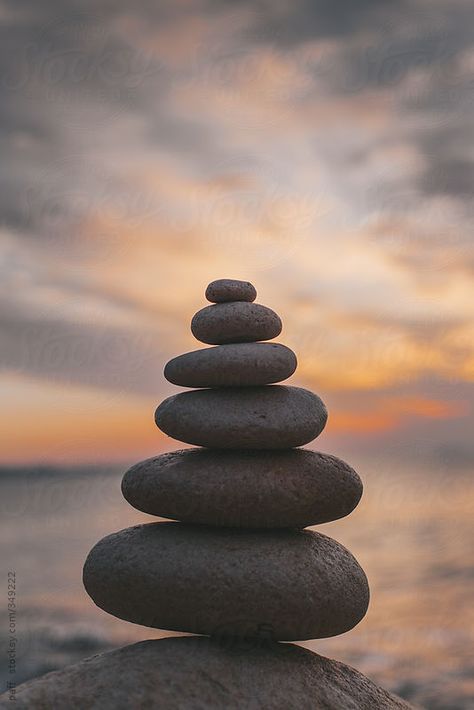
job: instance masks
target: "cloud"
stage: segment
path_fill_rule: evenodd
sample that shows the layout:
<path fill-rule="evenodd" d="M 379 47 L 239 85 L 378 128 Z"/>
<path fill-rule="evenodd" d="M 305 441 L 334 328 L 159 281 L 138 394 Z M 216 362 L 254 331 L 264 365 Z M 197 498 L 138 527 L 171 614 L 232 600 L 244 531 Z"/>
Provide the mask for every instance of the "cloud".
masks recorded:
<path fill-rule="evenodd" d="M 410 425 L 413 417 L 417 419 L 420 418 L 445 420 L 452 418 L 456 419 L 465 416 L 470 410 L 467 402 L 454 401 L 450 402 L 411 396 L 393 396 L 388 398 L 380 398 L 370 412 L 357 410 L 349 411 L 345 410 L 337 411 L 331 418 L 330 425 L 331 433 L 361 434 L 370 436 L 382 432 L 390 432 Z"/>
<path fill-rule="evenodd" d="M 0 60 L 5 68 L 0 85 L 0 223 L 2 227 L 4 298 L 0 321 L 5 336 L 4 371 L 60 388 L 74 387 L 144 397 L 152 384 L 161 391 L 159 367 L 168 356 L 194 346 L 188 330 L 190 316 L 200 307 L 206 282 L 223 275 L 255 280 L 261 299 L 285 315 L 285 336 L 300 356 L 299 381 L 336 397 L 340 437 L 350 431 L 398 431 L 403 416 L 414 422 L 437 421 L 427 413 L 437 411 L 451 423 L 450 396 L 436 391 L 433 380 L 471 382 L 473 375 L 472 334 L 472 207 L 470 196 L 472 127 L 468 118 L 472 104 L 472 6 L 467 2 L 358 2 L 234 3 L 213 1 L 112 3 L 49 0 L 41 5 L 31 0 L 5 3 L 0 18 Z M 367 405 L 378 392 L 381 399 L 356 422 L 351 394 Z M 427 391 L 413 393 L 423 381 Z"/>
<path fill-rule="evenodd" d="M 328 37 L 347 38 L 362 30 L 373 29 L 379 25 L 381 19 L 391 14 L 391 3 L 385 0 L 366 0 L 356 3 L 346 0 L 336 3 L 326 0 L 301 0 L 295 3 L 285 2 L 274 5 L 266 5 L 259 14 L 254 32 L 254 37 L 277 43 L 282 47 L 298 45 L 308 40 Z M 407 2 L 403 0 L 397 8 L 398 12 L 403 11 L 407 6 Z"/>
<path fill-rule="evenodd" d="M 26 315 L 6 305 L 0 315 L 0 324 L 2 335 L 2 365 L 8 371 L 43 378 L 49 381 L 71 383 L 108 390 L 147 394 L 160 375 L 155 362 L 163 360 L 160 335 L 146 331 L 69 321 L 64 321 L 36 314 Z"/>
<path fill-rule="evenodd" d="M 472 193 L 472 186 L 474 182 L 474 165 L 472 161 L 466 159 L 450 157 L 443 159 L 440 155 L 433 163 L 434 173 L 427 174 L 423 181 L 423 187 L 427 192 L 435 194 L 447 194 L 463 198 L 470 196 Z"/>

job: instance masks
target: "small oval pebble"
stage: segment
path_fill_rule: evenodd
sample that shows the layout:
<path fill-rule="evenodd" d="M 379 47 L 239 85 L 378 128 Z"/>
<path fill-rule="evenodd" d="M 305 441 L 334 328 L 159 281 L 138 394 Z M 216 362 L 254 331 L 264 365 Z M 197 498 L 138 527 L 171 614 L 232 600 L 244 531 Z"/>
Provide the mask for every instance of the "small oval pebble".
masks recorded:
<path fill-rule="evenodd" d="M 137 509 L 149 514 L 191 523 L 251 528 L 304 527 L 332 521 L 347 515 L 355 508 L 362 495 L 362 483 L 356 472 L 347 464 L 334 456 L 304 449 L 293 449 L 280 451 L 184 449 L 165 454 L 140 462 L 128 470 L 122 481 L 122 492 L 127 501 Z"/>
<path fill-rule="evenodd" d="M 198 350 L 175 357 L 166 364 L 164 374 L 167 380 L 177 385 L 189 387 L 256 386 L 279 382 L 291 376 L 295 371 L 297 363 L 295 354 L 284 345 L 273 343 L 234 343 Z"/>
<path fill-rule="evenodd" d="M 220 279 L 212 282 L 208 285 L 205 294 L 207 300 L 216 303 L 235 301 L 243 301 L 250 302 L 254 301 L 257 295 L 256 289 L 250 282 L 231 279 Z"/>
<path fill-rule="evenodd" d="M 268 307 L 258 304 L 241 301 L 237 302 L 221 303 L 205 307 L 195 314 L 191 323 L 191 330 L 194 336 L 202 342 L 210 344 L 218 344 L 261 341 L 273 339 L 279 335 L 282 329 L 282 322 L 278 315 Z"/>
<path fill-rule="evenodd" d="M 83 578 L 86 590 L 98 606 L 116 617 L 149 627 L 207 635 L 257 636 L 263 633 L 268 640 L 300 640 L 327 637 L 346 632 L 358 623 L 366 613 L 369 599 L 369 590 L 365 574 L 351 553 L 336 541 L 314 531 L 276 530 L 253 531 L 188 525 L 181 523 L 151 523 L 126 529 L 102 539 L 91 551 L 85 563 Z"/>
<path fill-rule="evenodd" d="M 270 385 L 260 387 L 211 389 L 195 390 L 178 394 L 165 399 L 158 407 L 155 413 L 155 423 L 163 432 L 171 437 L 190 444 L 215 448 L 280 449 L 302 446 L 317 437 L 323 429 L 327 420 L 327 411 L 321 399 L 313 393 L 302 388 L 279 385 Z"/>

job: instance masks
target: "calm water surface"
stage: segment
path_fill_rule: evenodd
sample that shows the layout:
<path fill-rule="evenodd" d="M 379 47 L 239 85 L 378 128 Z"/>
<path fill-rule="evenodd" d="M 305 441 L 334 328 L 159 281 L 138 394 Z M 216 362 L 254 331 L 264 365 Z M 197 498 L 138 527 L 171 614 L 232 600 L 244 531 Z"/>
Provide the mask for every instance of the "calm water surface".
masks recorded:
<path fill-rule="evenodd" d="M 472 543 L 473 538 L 474 488 L 472 470 L 462 466 L 448 472 L 439 466 L 401 466 L 389 461 L 349 459 L 360 472 L 366 486 L 361 504 L 349 518 L 317 527 L 352 550 L 369 577 L 372 597 L 368 615 L 353 631 L 333 639 L 303 643 L 306 647 L 354 666 L 385 687 L 423 707 L 434 710 L 474 709 L 473 629 L 474 625 Z M 0 539 L 5 592 L 8 570 L 15 570 L 17 583 L 17 662 L 15 678 L 19 682 L 109 648 L 138 640 L 172 634 L 144 629 L 116 619 L 96 608 L 84 592 L 81 580 L 82 564 L 89 550 L 98 539 L 111 532 L 141 522 L 154 520 L 130 508 L 120 495 L 121 470 L 66 470 L 55 473 L 33 470 L 0 477 L 2 517 Z M 3 645 L 6 649 L 8 630 L 6 621 L 2 628 Z M 8 676 L 6 659 L 1 670 L 3 687 Z"/>

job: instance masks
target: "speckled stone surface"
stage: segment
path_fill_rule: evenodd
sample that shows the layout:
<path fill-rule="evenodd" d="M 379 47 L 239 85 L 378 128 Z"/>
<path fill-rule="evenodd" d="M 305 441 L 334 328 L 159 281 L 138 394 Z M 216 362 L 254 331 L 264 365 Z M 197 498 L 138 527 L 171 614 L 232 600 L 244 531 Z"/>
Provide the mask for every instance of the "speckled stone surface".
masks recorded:
<path fill-rule="evenodd" d="M 282 322 L 278 315 L 268 307 L 258 304 L 241 301 L 237 302 L 221 303 L 204 307 L 193 316 L 191 324 L 191 330 L 193 334 L 199 341 L 209 344 L 219 344 L 245 342 L 250 342 L 273 339 L 279 335 L 282 329 Z"/>
<path fill-rule="evenodd" d="M 165 378 L 174 384 L 187 387 L 256 386 L 279 382 L 291 376 L 295 371 L 297 364 L 296 356 L 289 348 L 281 344 L 260 342 L 258 343 L 237 343 L 205 348 L 177 356 L 167 363 L 164 369 Z"/>
<path fill-rule="evenodd" d="M 220 279 L 212 282 L 207 286 L 205 294 L 207 300 L 216 303 L 235 301 L 240 301 L 253 302 L 257 295 L 256 289 L 250 282 L 232 279 Z"/>
<path fill-rule="evenodd" d="M 269 644 L 261 647 L 250 644 L 231 645 L 213 642 L 203 637 L 184 637 L 144 641 L 86 659 L 63 670 L 51 673 L 18 687 L 14 704 L 4 697 L 0 701 L 0 709 L 14 707 L 18 710 L 121 710 L 391 710 L 409 710 L 411 706 L 379 687 L 353 668 L 291 644 Z"/>
<path fill-rule="evenodd" d="M 282 527 L 303 527 L 331 521 L 349 514 L 356 506 L 362 494 L 362 483 L 356 472 L 344 462 L 333 456 L 303 449 L 268 451 L 211 450 L 197 448 L 171 452 L 140 462 L 127 471 L 122 482 L 122 494 L 130 504 L 143 512 L 186 522 L 226 526 L 263 528 Z"/>
<path fill-rule="evenodd" d="M 369 599 L 369 590 L 365 574 L 351 553 L 331 538 L 309 530 L 242 530 L 165 522 L 134 526 L 105 537 L 91 551 L 85 563 L 83 577 L 85 588 L 96 604 L 110 614 L 134 623 L 162 629 L 210 635 L 264 636 L 277 640 L 300 640 L 326 637 L 344 633 L 357 624 L 365 615 Z"/>
<path fill-rule="evenodd" d="M 317 437 L 324 428 L 327 420 L 327 411 L 321 399 L 306 389 L 281 385 L 270 385 L 259 387 L 233 389 L 195 390 L 174 395 L 164 400 L 155 411 L 155 424 L 170 437 L 193 445 L 217 448 L 236 448 L 281 449 L 302 446 Z"/>

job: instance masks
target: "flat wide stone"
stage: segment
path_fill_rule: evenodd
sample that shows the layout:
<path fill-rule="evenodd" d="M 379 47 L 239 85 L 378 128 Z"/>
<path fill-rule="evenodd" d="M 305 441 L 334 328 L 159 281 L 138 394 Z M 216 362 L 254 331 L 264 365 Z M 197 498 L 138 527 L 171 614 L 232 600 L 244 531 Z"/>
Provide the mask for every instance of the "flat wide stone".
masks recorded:
<path fill-rule="evenodd" d="M 257 295 L 256 289 L 250 282 L 231 279 L 220 279 L 212 282 L 208 285 L 205 294 L 207 300 L 216 303 L 236 301 L 242 301 L 253 302 Z"/>
<path fill-rule="evenodd" d="M 378 686 L 353 668 L 291 644 L 269 644 L 265 646 L 250 644 L 231 645 L 212 641 L 202 637 L 183 637 L 144 641 L 95 656 L 17 687 L 15 702 L 10 702 L 6 693 L 0 700 L 0 709 L 14 708 L 18 710 L 47 710 L 73 708 L 77 710 L 245 710 L 361 710 L 408 710 L 411 706 Z"/>
<path fill-rule="evenodd" d="M 191 387 L 256 386 L 279 382 L 291 376 L 295 371 L 297 364 L 296 357 L 292 350 L 280 343 L 242 343 L 222 345 L 186 353 L 174 358 L 167 363 L 164 370 L 165 379 L 177 385 Z"/>
<path fill-rule="evenodd" d="M 208 389 L 180 393 L 164 400 L 155 411 L 155 424 L 166 434 L 173 438 L 193 445 L 217 448 L 274 449 L 298 447 L 308 443 L 321 433 L 327 421 L 327 411 L 320 397 L 305 389 L 280 385 L 271 385 L 263 387 Z"/>
<path fill-rule="evenodd" d="M 83 577 L 85 588 L 96 604 L 105 611 L 124 620 L 150 627 L 209 635 L 262 636 L 276 640 L 304 640 L 338 635 L 354 627 L 365 615 L 369 600 L 369 589 L 365 574 L 349 551 L 331 538 L 309 530 L 242 530 L 163 522 L 135 526 L 105 537 L 91 551 L 85 563 Z"/>
<path fill-rule="evenodd" d="M 282 329 L 282 322 L 278 315 L 268 307 L 258 304 L 241 301 L 237 302 L 221 303 L 204 307 L 194 315 L 191 324 L 191 330 L 193 334 L 199 341 L 210 344 L 219 344 L 262 341 L 273 339 L 279 335 Z"/>
<path fill-rule="evenodd" d="M 146 513 L 189 523 L 255 528 L 302 527 L 324 523 L 348 515 L 356 506 L 362 494 L 362 483 L 356 472 L 348 465 L 334 456 L 303 449 L 268 451 L 211 450 L 198 448 L 175 451 L 140 462 L 128 470 L 122 481 L 122 494 L 132 506 Z"/>

